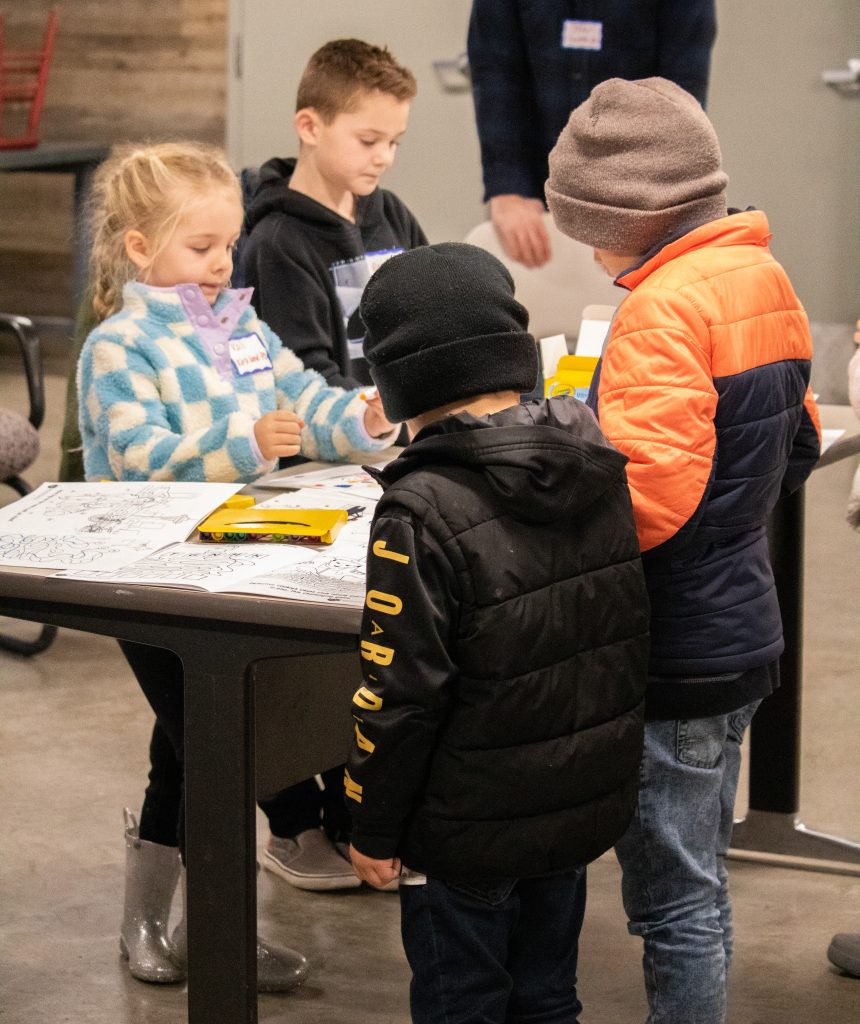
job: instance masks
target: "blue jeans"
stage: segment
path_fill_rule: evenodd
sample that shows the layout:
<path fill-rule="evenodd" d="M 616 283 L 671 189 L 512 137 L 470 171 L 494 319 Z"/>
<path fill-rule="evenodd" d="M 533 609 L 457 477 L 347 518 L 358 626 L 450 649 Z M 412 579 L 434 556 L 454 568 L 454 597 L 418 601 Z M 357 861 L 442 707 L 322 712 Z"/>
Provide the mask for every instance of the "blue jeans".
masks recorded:
<path fill-rule="evenodd" d="M 582 1006 L 575 995 L 578 942 L 586 901 L 585 869 L 571 874 L 540 879 L 512 880 L 493 886 L 469 887 L 429 878 L 424 885 L 400 885 L 403 946 L 413 974 L 409 996 L 413 1024 L 576 1024 Z"/>
<path fill-rule="evenodd" d="M 643 967 L 649 1008 L 648 1024 L 724 1024 L 726 1011 L 726 976 L 732 953 L 733 930 L 724 858 L 730 842 L 740 763 L 740 743 L 760 701 L 756 701 L 730 714 L 698 719 L 671 721 L 647 721 L 637 809 L 628 831 L 616 845 L 616 853 L 623 872 L 622 894 L 630 932 L 644 939 Z"/>

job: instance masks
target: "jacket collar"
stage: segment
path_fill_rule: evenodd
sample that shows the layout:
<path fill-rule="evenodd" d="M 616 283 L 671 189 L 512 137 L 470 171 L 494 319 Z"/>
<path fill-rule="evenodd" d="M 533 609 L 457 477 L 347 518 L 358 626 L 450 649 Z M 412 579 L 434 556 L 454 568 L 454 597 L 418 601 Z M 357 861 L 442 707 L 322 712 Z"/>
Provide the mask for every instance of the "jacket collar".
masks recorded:
<path fill-rule="evenodd" d="M 766 214 L 751 208 L 744 211 L 731 212 L 725 217 L 691 228 L 681 228 L 680 232 L 664 240 L 643 256 L 638 263 L 624 271 L 615 280 L 615 284 L 631 290 L 660 267 L 686 253 L 708 246 L 756 245 L 765 247 L 771 236 Z"/>
<path fill-rule="evenodd" d="M 216 314 L 230 314 L 233 327 L 250 303 L 253 289 L 249 288 L 233 289 L 224 289 L 211 308 L 197 285 L 188 284 L 170 287 L 158 287 L 131 281 L 123 287 L 123 312 L 145 316 L 150 319 L 167 324 L 190 320 L 197 327 L 208 326 L 211 319 L 213 327 L 217 322 Z M 188 308 L 189 303 L 197 311 L 197 320 L 193 320 Z M 207 323 L 203 324 L 198 321 L 207 314 Z"/>

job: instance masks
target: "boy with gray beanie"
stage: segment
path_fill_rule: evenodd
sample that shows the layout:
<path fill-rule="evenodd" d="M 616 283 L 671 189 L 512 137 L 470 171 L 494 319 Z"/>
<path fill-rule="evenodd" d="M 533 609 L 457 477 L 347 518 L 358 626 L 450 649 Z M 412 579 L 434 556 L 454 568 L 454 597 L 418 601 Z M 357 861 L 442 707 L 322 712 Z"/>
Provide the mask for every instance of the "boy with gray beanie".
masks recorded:
<path fill-rule="evenodd" d="M 359 878 L 382 887 L 401 876 L 402 939 L 413 974 L 410 999 L 414 1024 L 490 1024 L 538 1019 L 546 1024 L 574 1024 L 581 1008 L 575 986 L 578 940 L 585 904 L 585 866 L 623 834 L 636 801 L 647 652 L 647 603 L 622 456 L 605 441 L 590 410 L 572 397 L 520 404 L 520 394 L 533 388 L 537 372 L 536 347 L 507 269 L 486 251 L 457 242 L 414 249 L 387 261 L 368 282 L 359 307 L 366 331 L 364 351 L 387 416 L 406 421 L 412 441 L 377 477 L 384 489 L 372 526 L 360 647 L 363 683 L 352 701 L 356 728 L 344 780 L 353 818 L 351 857 Z"/>
<path fill-rule="evenodd" d="M 652 1024 L 723 1024 L 726 1005 L 726 974 L 732 951 L 732 926 L 724 858 L 730 841 L 742 737 L 760 701 L 778 685 L 778 660 L 783 648 L 781 619 L 768 551 L 767 522 L 778 498 L 803 484 L 819 455 L 820 425 L 808 382 L 812 349 L 807 317 L 784 271 L 768 250 L 769 226 L 761 211 L 728 211 L 719 144 L 713 128 L 696 99 L 666 79 L 608 80 L 572 113 L 550 156 L 546 195 L 552 216 L 562 232 L 594 248 L 595 258 L 628 293 L 616 315 L 588 398 L 605 434 L 629 459 L 626 469 L 651 603 L 651 649 L 646 706 L 645 746 L 638 806 L 630 827 L 616 846 L 630 931 L 644 938 L 644 971 Z"/>

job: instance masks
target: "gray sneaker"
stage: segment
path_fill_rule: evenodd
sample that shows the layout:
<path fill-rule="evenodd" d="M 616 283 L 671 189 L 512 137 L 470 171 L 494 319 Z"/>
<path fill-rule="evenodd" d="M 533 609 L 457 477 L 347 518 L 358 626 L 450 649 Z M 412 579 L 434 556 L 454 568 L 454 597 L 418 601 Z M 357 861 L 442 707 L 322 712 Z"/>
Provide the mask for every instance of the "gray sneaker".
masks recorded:
<path fill-rule="evenodd" d="M 854 977 L 860 978 L 860 933 L 841 933 L 833 936 L 827 952 L 827 956 L 831 963 L 846 973 Z"/>
<path fill-rule="evenodd" d="M 354 874 L 349 860 L 344 858 L 320 827 L 301 832 L 293 839 L 271 836 L 264 854 L 263 865 L 266 869 L 278 875 L 297 888 L 315 891 L 321 891 L 354 888 L 361 885 L 360 879 Z"/>

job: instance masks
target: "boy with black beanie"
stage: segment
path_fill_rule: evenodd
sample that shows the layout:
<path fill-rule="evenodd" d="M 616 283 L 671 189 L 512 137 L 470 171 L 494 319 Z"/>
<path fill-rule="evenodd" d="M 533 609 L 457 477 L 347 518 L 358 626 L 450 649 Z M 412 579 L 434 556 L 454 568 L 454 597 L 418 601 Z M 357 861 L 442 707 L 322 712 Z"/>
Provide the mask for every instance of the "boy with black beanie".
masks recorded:
<path fill-rule="evenodd" d="M 376 475 L 385 490 L 375 513 L 368 554 L 367 591 L 360 647 L 363 683 L 352 701 L 356 728 L 344 782 L 353 817 L 351 857 L 359 878 L 381 887 L 401 876 L 402 935 L 412 972 L 411 1007 L 415 1024 L 530 1021 L 571 1024 L 581 1009 L 575 986 L 578 938 L 585 905 L 585 866 L 621 836 L 635 804 L 647 649 L 647 602 L 624 472 L 625 460 L 603 437 L 590 410 L 571 397 L 520 404 L 519 397 L 535 385 L 537 352 L 508 270 L 488 252 L 465 244 L 448 243 L 420 248 L 392 258 L 371 277 L 360 303 L 366 357 L 387 416 L 406 421 L 412 441 L 397 459 Z"/>
<path fill-rule="evenodd" d="M 551 214 L 562 232 L 594 248 L 595 258 L 629 294 L 618 309 L 588 398 L 607 437 L 624 453 L 651 604 L 651 640 L 642 780 L 634 822 L 615 848 L 623 871 L 623 896 L 631 933 L 642 936 L 650 1024 L 724 1024 L 726 1009 L 726 975 L 732 951 L 732 924 L 724 858 L 730 842 L 742 738 L 760 701 L 778 685 L 778 660 L 783 648 L 782 625 L 768 549 L 767 522 L 778 498 L 800 486 L 818 459 L 820 430 L 809 383 L 812 348 L 807 318 L 784 270 L 768 250 L 769 222 L 759 210 L 728 211 L 718 137 L 697 100 L 662 77 L 637 80 L 608 79 L 573 111 L 550 156 L 546 195 Z"/>

